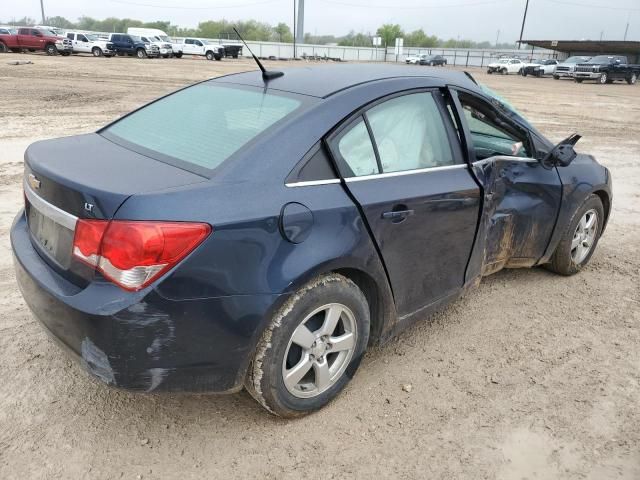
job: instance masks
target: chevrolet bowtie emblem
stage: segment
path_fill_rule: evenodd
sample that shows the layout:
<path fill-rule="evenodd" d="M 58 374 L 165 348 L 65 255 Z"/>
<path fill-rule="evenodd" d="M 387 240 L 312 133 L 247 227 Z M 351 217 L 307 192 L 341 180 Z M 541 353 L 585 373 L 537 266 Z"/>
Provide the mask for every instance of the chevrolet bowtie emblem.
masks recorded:
<path fill-rule="evenodd" d="M 28 181 L 30 185 L 33 189 L 39 189 L 41 185 L 41 181 L 34 175 L 33 174 L 29 174 L 28 177 Z"/>

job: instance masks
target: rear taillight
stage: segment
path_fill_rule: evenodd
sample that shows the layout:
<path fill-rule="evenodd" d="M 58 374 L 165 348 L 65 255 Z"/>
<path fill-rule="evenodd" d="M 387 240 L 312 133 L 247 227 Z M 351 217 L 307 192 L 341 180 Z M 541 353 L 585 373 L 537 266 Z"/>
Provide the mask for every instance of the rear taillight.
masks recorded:
<path fill-rule="evenodd" d="M 124 289 L 133 291 L 142 289 L 174 266 L 202 242 L 211 233 L 211 228 L 208 224 L 200 223 L 172 222 L 86 220 L 82 219 L 77 221 L 72 254 L 81 261 L 93 267 L 109 279 Z"/>

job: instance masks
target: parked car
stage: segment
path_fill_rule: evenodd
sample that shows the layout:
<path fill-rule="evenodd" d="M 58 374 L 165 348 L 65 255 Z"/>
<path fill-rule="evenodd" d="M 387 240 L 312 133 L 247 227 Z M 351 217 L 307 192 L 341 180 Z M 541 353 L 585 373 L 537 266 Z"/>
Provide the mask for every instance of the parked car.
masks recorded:
<path fill-rule="evenodd" d="M 447 64 L 447 60 L 444 56 L 440 55 L 420 55 L 419 65 L 438 66 L 443 66 Z"/>
<path fill-rule="evenodd" d="M 532 74 L 533 74 L 535 68 L 541 65 L 542 64 L 542 60 L 531 60 L 528 62 L 523 62 L 523 65 L 521 71 L 520 70 L 521 75 L 526 76 Z"/>
<path fill-rule="evenodd" d="M 353 377 L 367 347 L 391 338 L 501 268 L 543 266 L 563 275 L 575 274 L 589 262 L 611 211 L 611 175 L 590 155 L 574 153 L 575 135 L 555 146 L 529 122 L 462 72 L 448 70 L 419 76 L 413 66 L 357 65 L 292 68 L 283 72 L 246 72 L 215 78 L 178 91 L 118 119 L 94 133 L 32 143 L 25 153 L 25 208 L 18 213 L 10 232 L 17 281 L 27 304 L 48 332 L 70 351 L 91 375 L 108 385 L 145 392 L 168 391 L 236 392 L 244 386 L 270 412 L 291 418 L 318 409 L 335 397 Z M 165 136 L 167 118 L 180 119 Z"/>
<path fill-rule="evenodd" d="M 405 58 L 405 62 L 408 64 L 418 64 L 420 60 L 421 55 L 417 54 L 415 55 L 410 55 Z"/>
<path fill-rule="evenodd" d="M 0 34 L 0 52 L 10 51 L 17 53 L 24 50 L 35 51 L 43 51 L 50 55 L 60 54 L 64 56 L 70 55 L 72 51 L 72 46 L 71 41 L 66 38 L 57 36 L 48 30 L 28 27 L 19 28 L 16 34 Z"/>
<path fill-rule="evenodd" d="M 224 48 L 221 44 L 211 43 L 207 40 L 195 38 L 186 38 L 180 43 L 174 43 L 173 46 L 174 55 L 180 59 L 183 55 L 191 55 L 204 56 L 209 60 L 221 60 L 225 54 Z"/>
<path fill-rule="evenodd" d="M 503 75 L 512 74 L 520 74 L 524 66 L 524 62 L 522 60 L 514 58 L 502 58 L 494 62 L 488 64 L 487 73 L 489 74 L 496 73 L 505 74 Z"/>
<path fill-rule="evenodd" d="M 90 53 L 97 57 L 103 56 L 110 57 L 116 54 L 113 48 L 113 44 L 105 40 L 101 39 L 96 34 L 88 34 L 76 32 L 67 32 L 66 36 L 72 43 L 73 53 Z"/>
<path fill-rule="evenodd" d="M 224 55 L 225 57 L 229 57 L 237 59 L 241 54 L 242 56 L 243 46 L 240 44 L 231 44 L 227 43 L 222 45 L 224 49 Z"/>
<path fill-rule="evenodd" d="M 160 57 L 160 51 L 157 45 L 146 43 L 142 41 L 139 37 L 133 35 L 117 33 L 109 34 L 109 42 L 113 45 L 113 49 L 117 55 L 123 56 L 125 55 L 136 56 L 139 58 L 156 57 Z"/>
<path fill-rule="evenodd" d="M 555 59 L 547 59 L 543 60 L 539 66 L 534 67 L 532 74 L 538 77 L 541 77 L 545 75 L 553 75 L 559 62 Z"/>
<path fill-rule="evenodd" d="M 572 56 L 559 63 L 556 67 L 553 76 L 554 79 L 557 80 L 561 78 L 569 78 L 573 79 L 573 74 L 576 64 L 580 63 L 584 63 L 590 60 L 591 57 L 579 56 Z"/>
<path fill-rule="evenodd" d="M 159 50 L 159 55 L 164 58 L 168 58 L 173 56 L 173 52 L 172 45 L 170 40 L 165 40 L 149 32 L 155 31 L 154 29 L 138 28 L 128 28 L 127 31 L 128 34 L 138 36 L 142 42 L 149 44 L 156 45 Z"/>
<path fill-rule="evenodd" d="M 595 80 L 602 84 L 611 83 L 617 80 L 623 80 L 630 84 L 635 84 L 640 73 L 640 65 L 630 65 L 626 56 L 601 55 L 595 57 L 584 63 L 580 63 L 576 65 L 573 75 L 576 82 L 580 83 L 585 80 Z"/>

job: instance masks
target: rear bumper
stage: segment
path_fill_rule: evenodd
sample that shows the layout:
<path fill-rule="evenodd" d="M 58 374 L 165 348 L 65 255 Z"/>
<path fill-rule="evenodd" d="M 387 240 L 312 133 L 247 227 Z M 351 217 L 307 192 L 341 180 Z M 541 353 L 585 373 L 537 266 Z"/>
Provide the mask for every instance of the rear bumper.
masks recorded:
<path fill-rule="evenodd" d="M 95 281 L 82 290 L 53 271 L 32 246 L 24 214 L 20 213 L 11 228 L 11 241 L 18 284 L 28 306 L 50 335 L 59 343 L 95 378 L 108 385 L 136 391 L 180 391 L 225 393 L 239 390 L 265 318 L 281 298 L 277 295 L 242 295 L 179 301 L 165 299 L 152 288 L 135 293 L 126 292 L 107 282 Z"/>

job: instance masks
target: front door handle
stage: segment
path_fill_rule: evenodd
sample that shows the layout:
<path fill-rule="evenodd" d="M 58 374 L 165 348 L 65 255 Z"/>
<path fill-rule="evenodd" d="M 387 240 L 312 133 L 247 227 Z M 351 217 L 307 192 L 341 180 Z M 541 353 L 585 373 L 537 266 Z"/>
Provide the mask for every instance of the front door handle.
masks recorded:
<path fill-rule="evenodd" d="M 387 212 L 382 213 L 382 218 L 391 220 L 395 223 L 399 223 L 404 220 L 409 216 L 414 215 L 415 211 L 412 209 L 408 209 L 406 210 L 395 210 Z"/>

